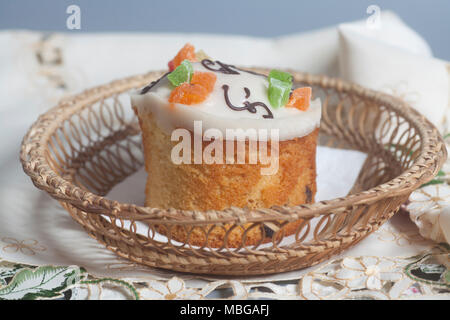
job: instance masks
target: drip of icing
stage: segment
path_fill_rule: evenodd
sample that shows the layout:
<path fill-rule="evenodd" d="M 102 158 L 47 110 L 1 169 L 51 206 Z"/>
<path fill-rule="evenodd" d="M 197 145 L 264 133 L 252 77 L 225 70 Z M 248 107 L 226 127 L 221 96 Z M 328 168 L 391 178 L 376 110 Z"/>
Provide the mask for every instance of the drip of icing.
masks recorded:
<path fill-rule="evenodd" d="M 321 109 L 321 104 L 319 99 L 312 100 L 308 110 L 302 111 L 295 108 L 271 108 L 267 97 L 268 81 L 265 76 L 246 71 L 230 65 L 205 59 L 201 62 L 192 63 L 194 71 L 213 72 L 217 75 L 216 83 L 213 91 L 203 103 L 193 105 L 169 104 L 168 99 L 173 88 L 165 75 L 140 91 L 131 93 L 132 105 L 137 107 L 139 113 L 145 113 L 149 112 L 153 114 L 159 126 L 169 134 L 176 128 L 185 128 L 192 131 L 195 120 L 202 121 L 203 131 L 212 128 L 220 130 L 225 137 L 226 129 L 265 129 L 269 130 L 278 129 L 280 140 L 287 140 L 307 135 L 320 125 Z"/>

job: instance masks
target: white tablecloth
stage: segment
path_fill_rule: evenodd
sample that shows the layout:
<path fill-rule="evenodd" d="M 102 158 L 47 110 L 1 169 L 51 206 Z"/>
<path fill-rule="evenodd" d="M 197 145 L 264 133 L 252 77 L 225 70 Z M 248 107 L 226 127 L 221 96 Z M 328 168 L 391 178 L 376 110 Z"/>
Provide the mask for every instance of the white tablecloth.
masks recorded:
<path fill-rule="evenodd" d="M 142 267 L 117 257 L 86 234 L 53 199 L 34 187 L 22 171 L 18 159 L 20 142 L 27 129 L 38 116 L 66 95 L 125 76 L 166 68 L 166 63 L 185 42 L 190 42 L 213 57 L 235 64 L 253 66 L 287 67 L 303 71 L 339 76 L 377 90 L 382 90 L 405 99 L 426 116 L 446 135 L 449 131 L 448 127 L 450 68 L 448 63 L 434 58 L 426 42 L 392 13 L 383 12 L 380 28 L 366 25 L 365 21 L 345 24 L 303 34 L 295 34 L 273 39 L 254 38 L 238 36 L 191 34 L 47 34 L 36 32 L 7 30 L 0 33 L 0 169 L 0 298 L 36 298 L 52 292 L 52 298 L 199 298 L 212 297 L 321 299 L 328 298 L 449 298 L 449 243 L 450 188 L 447 183 L 450 171 L 446 164 L 436 184 L 420 189 L 413 194 L 410 205 L 411 215 L 400 213 L 355 247 L 325 263 L 309 269 L 264 277 L 234 278 L 195 276 Z M 231 287 L 231 291 L 222 290 L 224 286 Z"/>

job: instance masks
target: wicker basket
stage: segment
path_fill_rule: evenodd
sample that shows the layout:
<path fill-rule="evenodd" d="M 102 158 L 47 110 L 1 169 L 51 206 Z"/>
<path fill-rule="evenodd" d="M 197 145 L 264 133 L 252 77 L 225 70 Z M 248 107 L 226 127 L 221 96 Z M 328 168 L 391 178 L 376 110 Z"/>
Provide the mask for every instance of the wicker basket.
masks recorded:
<path fill-rule="evenodd" d="M 327 146 L 360 150 L 368 155 L 355 184 L 347 197 L 292 207 L 275 206 L 269 209 L 248 210 L 234 207 L 226 210 L 201 212 L 143 207 L 111 200 L 104 197 L 112 187 L 143 166 L 140 132 L 137 121 L 129 105 L 127 91 L 144 85 L 163 74 L 154 72 L 117 81 L 91 89 L 62 101 L 57 106 L 41 116 L 24 137 L 20 155 L 23 168 L 35 185 L 57 199 L 76 221 L 93 237 L 120 256 L 141 264 L 184 272 L 229 275 L 251 275 L 277 273 L 311 266 L 339 253 L 362 240 L 392 216 L 407 199 L 412 191 L 431 179 L 437 173 L 447 156 L 443 140 L 432 124 L 402 101 L 393 97 L 336 79 L 291 71 L 296 82 L 312 86 L 314 94 L 322 99 L 323 109 L 319 143 Z M 279 227 L 297 219 L 302 219 L 292 240 L 286 244 L 279 232 L 274 234 L 270 243 L 261 243 L 248 247 L 230 248 L 226 243 L 220 248 L 207 247 L 209 231 L 215 226 L 234 225 L 228 232 L 236 228 L 261 228 L 266 222 Z M 188 235 L 195 227 L 206 235 L 205 246 L 197 247 L 171 239 L 171 230 L 175 225 L 184 227 Z M 162 240 L 156 229 L 165 227 L 167 238 Z M 267 74 L 269 69 L 251 69 Z M 145 232 L 138 232 L 138 225 L 145 228 Z"/>

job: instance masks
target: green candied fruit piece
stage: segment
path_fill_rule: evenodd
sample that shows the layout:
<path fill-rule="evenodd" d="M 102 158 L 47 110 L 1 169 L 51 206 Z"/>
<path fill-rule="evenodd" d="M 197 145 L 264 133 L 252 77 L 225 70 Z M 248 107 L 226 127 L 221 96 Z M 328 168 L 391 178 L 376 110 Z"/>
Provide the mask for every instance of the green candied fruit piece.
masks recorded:
<path fill-rule="evenodd" d="M 282 81 L 278 79 L 274 78 L 269 78 L 269 82 L 268 97 L 270 103 L 272 107 L 277 108 L 283 106 L 288 102 L 290 93 L 292 87 L 292 83 Z"/>
<path fill-rule="evenodd" d="M 293 83 L 292 82 L 292 75 L 289 73 L 274 69 L 272 69 L 269 74 L 268 79 L 269 77 L 269 81 L 272 78 L 285 82 Z"/>
<path fill-rule="evenodd" d="M 187 60 L 185 60 L 181 62 L 181 63 L 178 67 L 167 76 L 172 85 L 176 87 L 186 82 L 190 82 L 194 71 L 191 62 Z"/>

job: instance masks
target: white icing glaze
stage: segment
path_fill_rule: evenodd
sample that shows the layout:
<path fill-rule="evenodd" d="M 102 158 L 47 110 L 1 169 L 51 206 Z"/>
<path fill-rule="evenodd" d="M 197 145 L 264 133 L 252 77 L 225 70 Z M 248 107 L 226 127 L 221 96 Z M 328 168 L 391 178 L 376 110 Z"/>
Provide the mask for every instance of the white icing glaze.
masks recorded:
<path fill-rule="evenodd" d="M 264 129 L 268 130 L 279 129 L 279 140 L 289 140 L 307 135 L 320 125 L 321 111 L 321 103 L 319 98 L 311 101 L 310 106 L 306 111 L 286 107 L 272 108 L 267 96 L 268 82 L 266 77 L 249 73 L 244 71 L 239 71 L 239 75 L 214 72 L 217 77 L 214 90 L 203 103 L 194 105 L 173 104 L 171 107 L 168 99 L 173 88 L 166 77 L 162 78 L 157 84 L 146 93 L 141 95 L 137 90 L 130 94 L 132 103 L 138 110 L 140 114 L 150 112 L 155 116 L 158 126 L 169 134 L 176 128 L 183 128 L 193 131 L 195 121 L 202 121 L 203 132 L 212 128 L 220 130 L 225 138 L 226 129 L 253 129 L 257 130 Z M 229 86 L 228 96 L 233 105 L 241 107 L 244 101 L 265 103 L 273 114 L 273 119 L 265 119 L 262 117 L 268 113 L 263 107 L 256 107 L 257 113 L 251 113 L 247 110 L 235 111 L 228 107 L 225 101 L 222 86 L 225 84 Z M 213 72 L 207 69 L 200 63 L 193 63 L 194 71 Z M 250 90 L 250 96 L 245 98 L 244 86 Z"/>

